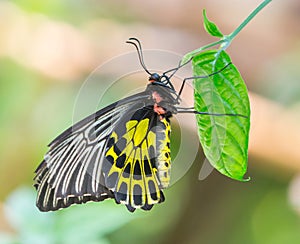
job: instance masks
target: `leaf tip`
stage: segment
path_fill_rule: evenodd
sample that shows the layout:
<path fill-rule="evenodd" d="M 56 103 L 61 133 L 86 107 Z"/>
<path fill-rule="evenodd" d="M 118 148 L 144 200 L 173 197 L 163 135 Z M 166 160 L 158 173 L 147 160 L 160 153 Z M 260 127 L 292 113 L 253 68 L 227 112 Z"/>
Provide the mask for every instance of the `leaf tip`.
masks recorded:
<path fill-rule="evenodd" d="M 244 179 L 245 178 L 240 179 L 241 182 L 249 182 L 251 179 L 250 175 L 249 177 Z"/>
<path fill-rule="evenodd" d="M 208 33 L 213 36 L 216 37 L 222 38 L 224 36 L 215 23 L 211 21 L 207 18 L 206 10 L 204 8 L 202 13 L 203 15 L 204 24 L 203 22 L 204 26 L 204 27 L 207 32 Z"/>
<path fill-rule="evenodd" d="M 207 9 L 203 9 L 202 14 L 204 19 L 207 19 L 206 10 Z"/>

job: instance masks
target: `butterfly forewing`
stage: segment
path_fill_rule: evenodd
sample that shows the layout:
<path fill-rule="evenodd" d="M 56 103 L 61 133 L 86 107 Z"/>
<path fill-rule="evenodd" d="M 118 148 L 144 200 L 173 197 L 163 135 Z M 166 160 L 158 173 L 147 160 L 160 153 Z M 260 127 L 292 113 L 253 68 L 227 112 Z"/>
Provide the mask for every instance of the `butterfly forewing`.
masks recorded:
<path fill-rule="evenodd" d="M 144 101 L 149 95 L 145 93 L 139 93 L 111 105 L 82 120 L 64 132 L 50 143 L 50 148 L 43 161 L 36 170 L 35 182 L 35 186 L 38 191 L 37 204 L 38 208 L 42 211 L 58 210 L 56 209 L 67 207 L 75 203 L 83 203 L 89 201 L 101 201 L 107 198 L 114 198 L 113 192 L 102 183 L 102 164 L 108 139 L 111 135 L 119 120 L 129 111 L 133 108 L 144 107 Z"/>

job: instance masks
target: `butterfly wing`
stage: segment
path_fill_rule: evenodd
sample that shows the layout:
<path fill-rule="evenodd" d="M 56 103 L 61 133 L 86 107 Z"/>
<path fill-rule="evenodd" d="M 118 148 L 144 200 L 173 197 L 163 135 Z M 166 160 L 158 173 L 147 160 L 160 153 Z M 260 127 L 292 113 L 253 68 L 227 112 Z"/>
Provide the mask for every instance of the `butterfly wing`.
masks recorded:
<path fill-rule="evenodd" d="M 154 204 L 165 201 L 162 189 L 168 186 L 170 178 L 170 124 L 168 118 L 162 118 L 153 110 L 153 106 L 146 106 L 124 116 L 118 123 L 117 123 L 108 140 L 105 152 L 105 156 L 102 169 L 104 174 L 105 185 L 109 189 L 114 192 L 116 202 L 127 205 L 128 210 L 133 212 L 137 208 L 141 208 L 145 210 L 150 210 Z"/>
<path fill-rule="evenodd" d="M 129 111 L 138 109 L 144 106 L 145 101 L 150 96 L 145 91 L 119 101 L 89 116 L 68 129 L 52 141 L 49 145 L 50 148 L 44 159 L 35 172 L 35 186 L 38 192 L 36 206 L 42 211 L 49 211 L 67 207 L 73 204 L 77 204 L 84 203 L 88 201 L 101 201 L 108 198 L 114 198 L 114 195 L 110 189 L 101 184 L 103 175 L 101 169 L 107 143 L 118 121 Z"/>

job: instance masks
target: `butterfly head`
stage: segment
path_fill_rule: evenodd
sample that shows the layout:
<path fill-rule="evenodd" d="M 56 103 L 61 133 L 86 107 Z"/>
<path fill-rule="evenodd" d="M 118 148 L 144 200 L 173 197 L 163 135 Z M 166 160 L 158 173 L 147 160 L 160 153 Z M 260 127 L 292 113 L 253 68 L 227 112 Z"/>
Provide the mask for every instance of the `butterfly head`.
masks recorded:
<path fill-rule="evenodd" d="M 150 83 L 155 82 L 160 82 L 161 78 L 161 77 L 158 73 L 154 73 L 150 75 L 149 80 Z"/>
<path fill-rule="evenodd" d="M 169 78 L 169 77 L 164 74 L 162 75 L 157 74 L 159 73 L 153 73 L 151 74 L 150 75 L 149 80 L 150 84 L 155 85 L 156 85 L 171 89 L 174 93 L 175 91 L 174 86 L 172 84 Z"/>

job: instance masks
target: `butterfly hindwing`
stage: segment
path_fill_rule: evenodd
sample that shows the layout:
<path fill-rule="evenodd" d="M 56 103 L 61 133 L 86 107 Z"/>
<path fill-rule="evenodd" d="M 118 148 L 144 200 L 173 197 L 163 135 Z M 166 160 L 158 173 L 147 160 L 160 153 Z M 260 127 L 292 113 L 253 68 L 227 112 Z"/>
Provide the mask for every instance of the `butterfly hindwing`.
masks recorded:
<path fill-rule="evenodd" d="M 165 188 L 169 185 L 170 175 L 170 124 L 167 118 L 161 118 L 158 114 L 153 111 L 153 106 L 146 106 L 130 113 L 126 114 L 116 125 L 109 138 L 105 153 L 105 158 L 103 162 L 103 169 L 106 187 L 114 192 L 116 202 L 125 204 L 130 211 L 134 211 L 137 208 L 142 208 L 148 210 L 152 208 L 153 204 L 159 203 L 164 201 L 164 197 L 161 189 Z"/>

